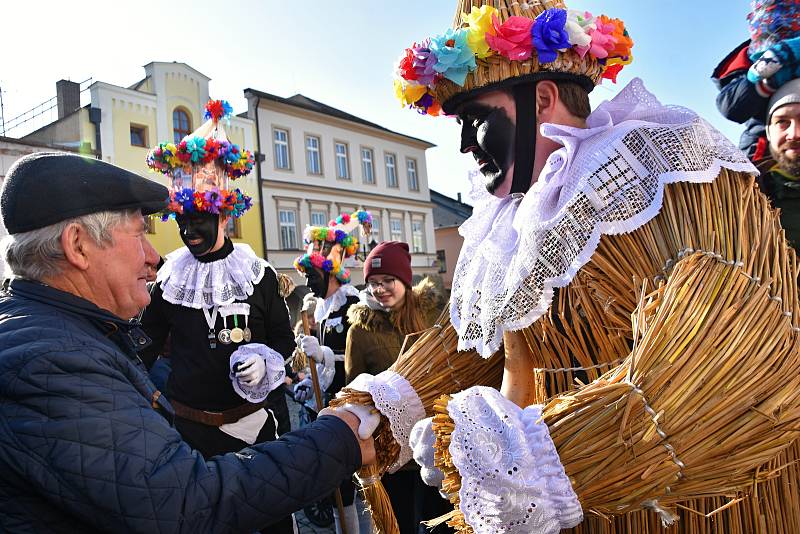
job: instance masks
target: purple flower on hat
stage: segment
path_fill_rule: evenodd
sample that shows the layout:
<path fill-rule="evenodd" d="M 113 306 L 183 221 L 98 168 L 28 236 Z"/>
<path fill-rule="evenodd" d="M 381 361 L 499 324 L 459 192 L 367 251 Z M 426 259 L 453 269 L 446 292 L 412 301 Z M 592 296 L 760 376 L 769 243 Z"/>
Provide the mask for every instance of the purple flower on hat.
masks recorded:
<path fill-rule="evenodd" d="M 551 8 L 546 10 L 536 17 L 535 21 L 531 29 L 531 34 L 534 46 L 537 51 L 538 58 L 541 63 L 547 63 L 555 61 L 558 55 L 558 51 L 567 49 L 571 46 L 568 38 L 568 34 L 565 28 L 567 20 L 567 13 L 565 9 Z"/>
<path fill-rule="evenodd" d="M 432 38 L 430 42 L 430 49 L 435 54 L 437 61 L 432 68 L 448 79 L 459 85 L 463 86 L 468 73 L 476 68 L 475 56 L 467 41 L 467 29 L 449 29 L 444 34 Z"/>
<path fill-rule="evenodd" d="M 412 63 L 413 70 L 417 77 L 416 80 L 420 85 L 432 85 L 437 74 L 435 67 L 437 62 L 437 58 L 430 47 L 430 39 L 427 39 L 420 44 L 415 44 L 411 49 L 411 53 L 413 58 Z"/>
<path fill-rule="evenodd" d="M 337 243 L 341 243 L 347 235 L 347 233 L 342 230 L 338 229 L 337 229 L 335 233 Z"/>
<path fill-rule="evenodd" d="M 332 260 L 328 259 L 327 259 L 323 261 L 322 266 L 322 270 L 326 272 L 331 272 L 333 269 L 333 264 Z"/>
<path fill-rule="evenodd" d="M 214 214 L 219 214 L 222 201 L 222 197 L 218 188 L 214 188 L 209 190 L 204 193 L 205 199 L 208 204 L 208 212 Z"/>

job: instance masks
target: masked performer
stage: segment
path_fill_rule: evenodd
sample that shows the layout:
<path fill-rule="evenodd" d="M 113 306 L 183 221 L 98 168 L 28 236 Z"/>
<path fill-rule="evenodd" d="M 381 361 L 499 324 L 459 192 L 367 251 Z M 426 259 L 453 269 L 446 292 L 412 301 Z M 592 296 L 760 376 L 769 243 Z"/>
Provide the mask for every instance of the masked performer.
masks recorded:
<path fill-rule="evenodd" d="M 397 446 L 381 463 L 389 469 L 409 454 L 409 434 L 425 478 L 439 483 L 458 510 L 449 523 L 469 532 L 553 532 L 578 525 L 587 514 L 587 531 L 650 532 L 682 512 L 678 528 L 702 532 L 725 517 L 727 532 L 755 532 L 762 523 L 774 526 L 769 532 L 792 531 L 792 514 L 777 493 L 752 506 L 764 506 L 763 517 L 753 514 L 745 499 L 731 501 L 727 496 L 745 497 L 754 481 L 764 481 L 773 492 L 776 474 L 797 472 L 790 457 L 765 466 L 793 443 L 798 411 L 797 267 L 794 252 L 786 245 L 777 217 L 753 183 L 754 168 L 728 140 L 689 109 L 664 106 L 636 80 L 590 114 L 588 94 L 603 77 L 614 80 L 631 57 L 631 40 L 621 20 L 566 10 L 562 2 L 459 1 L 453 29 L 408 48 L 399 62 L 395 89 L 402 102 L 423 113 L 457 115 L 462 127 L 462 151 L 476 157 L 484 183 L 474 185 L 474 215 L 461 227 L 464 242 L 455 273 L 448 320 L 422 337 L 388 372 L 355 380 L 340 402 L 372 401 L 386 419 L 375 439 Z M 453 351 L 453 336 L 459 350 L 505 356 L 501 389 L 473 388 L 435 402 L 429 383 L 446 393 L 464 390 L 479 367 L 452 372 L 469 353 Z M 409 430 L 408 423 L 421 413 L 435 416 Z M 687 504 L 684 499 L 710 495 L 720 496 Z M 657 512 L 627 514 L 644 508 Z M 725 506 L 718 516 L 705 515 Z"/>
<path fill-rule="evenodd" d="M 285 397 L 276 380 L 278 374 L 282 385 L 285 374 L 283 360 L 291 355 L 294 345 L 287 306 L 279 293 L 278 276 L 273 268 L 246 244 L 235 244 L 224 234 L 229 217 L 239 217 L 251 207 L 251 198 L 238 189 L 229 189 L 228 182 L 250 173 L 254 161 L 251 153 L 228 141 L 221 122 L 232 112 L 226 101 L 211 101 L 206 106 L 207 122 L 177 144 L 163 143 L 148 154 L 148 165 L 154 170 L 170 175 L 172 179 L 167 219 L 175 219 L 185 246 L 167 255 L 163 266 L 159 269 L 151 303 L 142 317 L 143 327 L 154 341 L 144 357 L 152 359 L 162 351 L 167 339 L 172 367 L 165 393 L 177 413 L 176 426 L 186 441 L 206 457 L 240 450 L 250 444 L 277 439 L 275 408 L 285 410 Z M 270 527 L 270 532 L 292 532 L 292 517 Z"/>

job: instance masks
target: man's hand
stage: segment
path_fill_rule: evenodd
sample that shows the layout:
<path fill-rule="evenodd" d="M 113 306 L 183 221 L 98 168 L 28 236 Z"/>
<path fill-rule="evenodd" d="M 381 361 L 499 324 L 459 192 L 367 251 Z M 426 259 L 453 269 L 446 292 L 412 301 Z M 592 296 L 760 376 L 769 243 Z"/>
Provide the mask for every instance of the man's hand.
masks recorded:
<path fill-rule="evenodd" d="M 374 440 L 371 436 L 363 440 L 359 438 L 359 428 L 361 425 L 361 420 L 350 411 L 327 407 L 319 413 L 319 416 L 329 415 L 342 419 L 351 429 L 359 443 L 362 461 L 362 467 L 375 463 L 376 459 L 376 453 L 374 444 Z"/>
<path fill-rule="evenodd" d="M 294 397 L 295 401 L 303 403 L 307 401 L 312 395 L 312 382 L 310 378 L 305 378 L 294 386 Z"/>

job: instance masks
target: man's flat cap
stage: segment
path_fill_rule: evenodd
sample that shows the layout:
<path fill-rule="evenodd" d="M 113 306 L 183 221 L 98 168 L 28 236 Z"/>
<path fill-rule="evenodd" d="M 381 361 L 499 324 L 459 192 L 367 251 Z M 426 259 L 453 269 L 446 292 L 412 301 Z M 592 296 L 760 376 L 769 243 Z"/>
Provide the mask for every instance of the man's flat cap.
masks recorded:
<path fill-rule="evenodd" d="M 42 228 L 69 219 L 97 212 L 133 209 L 141 209 L 143 214 L 151 214 L 162 210 L 166 207 L 169 195 L 166 187 L 132 172 L 94 158 L 72 154 L 53 152 L 41 152 L 22 157 L 13 164 L 5 179 L 0 197 L 0 213 L 9 235 Z"/>

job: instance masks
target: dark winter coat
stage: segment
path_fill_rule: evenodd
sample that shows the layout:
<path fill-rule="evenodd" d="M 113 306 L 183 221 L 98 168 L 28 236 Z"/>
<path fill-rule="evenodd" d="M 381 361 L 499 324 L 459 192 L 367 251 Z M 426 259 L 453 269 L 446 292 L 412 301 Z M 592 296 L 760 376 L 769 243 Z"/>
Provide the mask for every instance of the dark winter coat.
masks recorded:
<path fill-rule="evenodd" d="M 372 306 L 364 302 L 351 306 L 348 312 L 350 327 L 347 337 L 347 346 L 345 354 L 345 366 L 348 383 L 361 373 L 377 374 L 389 368 L 397 360 L 405 337 L 396 327 L 393 315 L 376 305 Z M 439 315 L 444 304 L 441 293 L 430 279 L 424 278 L 413 290 L 423 313 L 425 326 L 432 326 Z"/>
<path fill-rule="evenodd" d="M 338 418 L 326 417 L 279 440 L 206 460 L 184 442 L 170 422 L 175 414 L 163 396 L 153 403 L 154 388 L 134 350 L 149 343 L 147 337 L 136 327 L 85 300 L 41 284 L 17 279 L 12 281 L 7 294 L 0 295 L 0 532 L 192 532 L 252 532 L 326 495 L 360 466 L 359 444 L 348 426 Z"/>

